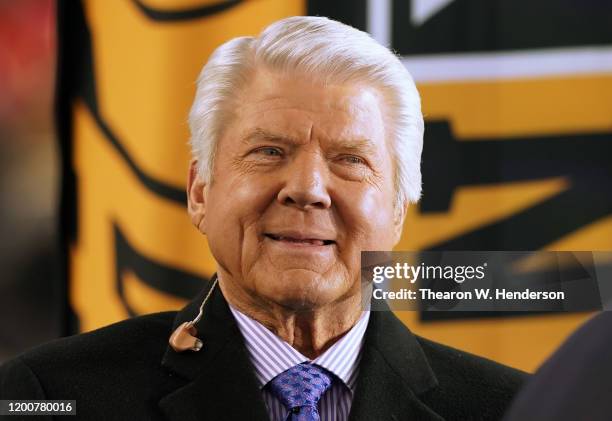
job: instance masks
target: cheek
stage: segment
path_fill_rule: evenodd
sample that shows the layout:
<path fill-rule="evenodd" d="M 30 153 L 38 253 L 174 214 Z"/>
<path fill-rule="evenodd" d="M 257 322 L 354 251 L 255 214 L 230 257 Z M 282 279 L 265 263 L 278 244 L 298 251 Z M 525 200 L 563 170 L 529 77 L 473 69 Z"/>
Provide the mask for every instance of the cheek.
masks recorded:
<path fill-rule="evenodd" d="M 346 225 L 347 234 L 354 243 L 355 247 L 360 250 L 390 250 L 393 246 L 394 225 L 393 222 L 393 199 L 392 195 L 382 192 L 378 189 L 373 187 L 369 187 L 358 193 L 348 194 L 342 202 L 343 218 Z"/>
<path fill-rule="evenodd" d="M 274 198 L 273 189 L 269 184 L 258 180 L 254 177 L 240 177 L 224 178 L 222 182 L 217 182 L 211 186 L 208 204 L 210 207 L 210 215 L 215 216 L 208 219 L 207 223 L 213 225 L 220 226 L 224 226 L 229 230 L 237 230 L 242 226 L 242 222 L 251 219 L 262 213 Z"/>
<path fill-rule="evenodd" d="M 216 182 L 211 186 L 207 200 L 206 223 L 206 230 L 213 253 L 219 262 L 235 270 L 241 265 L 244 258 L 248 259 L 257 251 L 258 243 L 258 224 L 262 215 L 275 198 L 273 186 L 251 177 L 238 177 L 231 179 L 226 177 Z"/>

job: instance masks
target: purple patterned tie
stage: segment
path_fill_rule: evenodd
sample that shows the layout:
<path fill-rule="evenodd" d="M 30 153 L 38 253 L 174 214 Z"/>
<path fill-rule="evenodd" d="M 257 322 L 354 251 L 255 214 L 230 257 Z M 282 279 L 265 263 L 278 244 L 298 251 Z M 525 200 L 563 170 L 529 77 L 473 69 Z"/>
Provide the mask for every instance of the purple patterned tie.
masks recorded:
<path fill-rule="evenodd" d="M 286 421 L 319 421 L 320 417 L 317 408 L 317 404 L 322 395 L 330 386 L 332 382 L 332 375 L 326 370 L 316 365 L 308 363 L 302 363 L 288 369 L 280 374 L 270 381 L 269 385 L 270 389 L 289 411 L 289 415 Z"/>

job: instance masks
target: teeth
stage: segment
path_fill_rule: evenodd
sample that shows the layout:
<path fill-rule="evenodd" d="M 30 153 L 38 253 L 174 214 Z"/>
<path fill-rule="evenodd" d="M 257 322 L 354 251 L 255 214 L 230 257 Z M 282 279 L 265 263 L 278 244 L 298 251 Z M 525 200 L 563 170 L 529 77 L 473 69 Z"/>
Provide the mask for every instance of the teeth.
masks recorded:
<path fill-rule="evenodd" d="M 274 238 L 280 241 L 287 241 L 297 243 L 302 243 L 320 246 L 324 245 L 324 241 L 323 240 L 313 239 L 297 239 L 289 237 L 279 236 L 278 237 L 274 236 L 273 238 Z"/>

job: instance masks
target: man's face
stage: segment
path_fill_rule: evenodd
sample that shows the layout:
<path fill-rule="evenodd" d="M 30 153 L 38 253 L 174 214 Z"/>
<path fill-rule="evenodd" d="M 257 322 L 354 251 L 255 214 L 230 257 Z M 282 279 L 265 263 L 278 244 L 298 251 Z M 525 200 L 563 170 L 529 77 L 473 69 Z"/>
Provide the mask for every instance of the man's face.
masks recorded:
<path fill-rule="evenodd" d="M 232 290 L 258 305 L 278 304 L 286 308 L 307 310 L 356 297 L 360 292 L 360 251 L 365 250 L 390 250 L 399 240 L 401 225 L 394 213 L 394 168 L 386 138 L 383 100 L 377 91 L 362 85 L 323 86 L 298 77 L 285 77 L 259 70 L 236 102 L 236 117 L 230 121 L 219 141 L 211 185 L 205 185 L 192 169 L 188 190 L 190 214 L 200 230 L 207 235 L 210 248 L 218 264 L 221 282 L 232 282 L 223 290 Z"/>

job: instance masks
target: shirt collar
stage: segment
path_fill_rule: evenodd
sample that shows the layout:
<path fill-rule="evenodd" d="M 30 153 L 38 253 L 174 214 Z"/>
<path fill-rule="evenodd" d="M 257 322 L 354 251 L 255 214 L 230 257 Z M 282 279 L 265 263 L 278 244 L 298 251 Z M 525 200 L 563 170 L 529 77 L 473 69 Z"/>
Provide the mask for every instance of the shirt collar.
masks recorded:
<path fill-rule="evenodd" d="M 312 361 L 277 336 L 262 324 L 229 305 L 231 311 L 245 340 L 245 344 L 251 361 L 255 369 L 255 374 L 262 389 L 271 380 L 279 374 L 296 365 L 305 362 L 309 362 L 319 365 L 337 376 L 353 393 L 355 388 L 356 380 L 363 347 L 365 331 L 367 327 L 370 315 L 370 311 L 363 311 L 361 316 L 355 325 L 341 338 L 322 354 Z"/>

